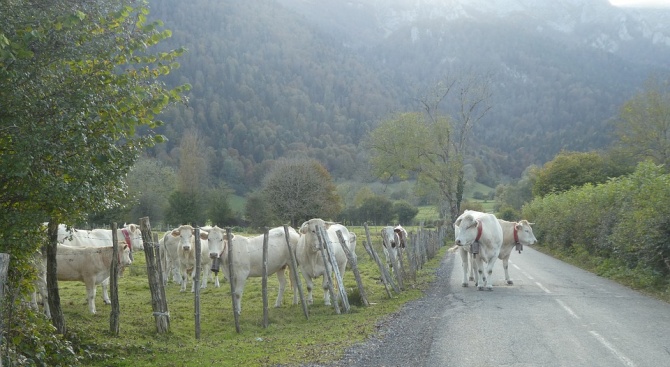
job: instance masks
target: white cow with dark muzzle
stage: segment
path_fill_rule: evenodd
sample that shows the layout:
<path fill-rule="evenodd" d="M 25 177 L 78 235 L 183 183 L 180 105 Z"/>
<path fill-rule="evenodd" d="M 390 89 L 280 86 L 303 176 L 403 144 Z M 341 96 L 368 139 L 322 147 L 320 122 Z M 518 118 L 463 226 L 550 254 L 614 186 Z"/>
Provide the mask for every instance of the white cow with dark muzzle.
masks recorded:
<path fill-rule="evenodd" d="M 467 210 L 460 216 L 459 216 L 454 224 L 455 232 L 455 243 L 459 249 L 463 263 L 463 286 L 468 287 L 468 253 L 472 254 L 475 273 L 476 284 L 479 290 L 487 289 L 492 290 L 491 276 L 493 267 L 500 253 L 503 241 L 503 233 L 502 228 L 495 215 L 481 212 Z"/>
<path fill-rule="evenodd" d="M 235 289 L 235 311 L 241 314 L 241 300 L 247 279 L 251 277 L 262 277 L 263 263 L 263 249 L 264 235 L 249 237 L 231 234 L 233 257 L 233 273 Z M 285 269 L 289 266 L 291 259 L 286 240 L 285 232 L 283 227 L 276 227 L 269 230 L 268 235 L 267 270 L 267 275 L 276 274 L 279 282 L 278 296 L 275 303 L 275 307 L 281 306 L 286 285 Z M 212 259 L 212 268 L 218 270 L 218 264 L 222 267 L 224 276 L 230 281 L 230 269 L 228 263 L 228 243 L 225 230 L 216 226 L 209 229 L 208 236 L 210 255 Z M 289 237 L 288 239 L 292 249 L 296 248 L 300 236 L 292 227 L 288 227 Z M 294 291 L 293 304 L 298 304 L 297 284 L 293 284 Z"/>

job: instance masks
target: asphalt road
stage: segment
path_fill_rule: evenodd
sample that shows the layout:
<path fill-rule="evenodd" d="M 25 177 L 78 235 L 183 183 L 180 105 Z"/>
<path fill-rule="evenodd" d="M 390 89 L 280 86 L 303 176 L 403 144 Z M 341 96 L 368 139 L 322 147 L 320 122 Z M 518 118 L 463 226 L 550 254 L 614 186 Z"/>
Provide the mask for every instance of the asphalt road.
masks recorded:
<path fill-rule="evenodd" d="M 348 350 L 344 358 L 328 367 L 351 366 L 412 366 L 462 366 L 537 366 L 670 367 L 670 304 L 651 298 L 526 247 L 521 254 L 513 253 L 510 259 L 510 275 L 515 285 L 505 285 L 502 262 L 496 262 L 493 273 L 494 291 L 478 291 L 475 286 L 461 287 L 462 272 L 460 256 L 450 253 L 445 256 L 437 273 L 438 279 L 422 299 L 409 303 L 397 314 L 389 318 L 381 325 L 377 336 Z"/>

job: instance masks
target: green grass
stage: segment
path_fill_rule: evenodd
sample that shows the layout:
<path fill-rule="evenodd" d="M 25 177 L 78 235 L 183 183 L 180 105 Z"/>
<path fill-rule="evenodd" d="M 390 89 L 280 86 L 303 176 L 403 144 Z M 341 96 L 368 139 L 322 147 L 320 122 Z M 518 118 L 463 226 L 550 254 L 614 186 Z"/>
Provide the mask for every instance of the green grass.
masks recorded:
<path fill-rule="evenodd" d="M 301 305 L 292 305 L 293 290 L 289 289 L 285 292 L 283 308 L 273 308 L 278 284 L 275 275 L 268 278 L 269 328 L 262 328 L 262 309 L 261 278 L 248 279 L 242 300 L 241 333 L 235 331 L 229 283 L 222 282 L 221 288 L 214 288 L 212 282 L 201 293 L 201 338 L 195 339 L 194 293 L 180 293 L 178 284 L 169 283 L 166 290 L 170 315 L 170 333 L 162 335 L 156 333 L 143 253 L 136 253 L 134 263 L 119 280 L 119 300 L 121 308 L 119 337 L 109 333 L 110 306 L 103 304 L 99 293 L 96 300 L 97 314 L 91 315 L 87 310 L 84 285 L 79 282 L 60 282 L 60 295 L 68 330 L 79 336 L 82 354 L 90 355 L 83 364 L 87 366 L 250 366 L 293 365 L 301 363 L 321 363 L 340 358 L 346 348 L 371 336 L 380 320 L 397 311 L 408 301 L 419 298 L 431 280 L 444 250 L 419 273 L 416 283 L 390 298 L 379 278 L 379 270 L 364 249 L 363 241 L 366 237 L 362 227 L 355 227 L 354 232 L 358 235 L 357 255 L 366 293 L 371 304 L 367 307 L 352 305 L 351 313 L 337 315 L 333 308 L 323 305 L 323 292 L 318 285 L 314 293 L 314 304 L 309 307 L 309 319 L 305 318 Z M 358 288 L 352 272 L 347 269 L 344 282 L 349 294 Z M 379 227 L 371 227 L 370 232 L 374 248 L 380 250 Z"/>

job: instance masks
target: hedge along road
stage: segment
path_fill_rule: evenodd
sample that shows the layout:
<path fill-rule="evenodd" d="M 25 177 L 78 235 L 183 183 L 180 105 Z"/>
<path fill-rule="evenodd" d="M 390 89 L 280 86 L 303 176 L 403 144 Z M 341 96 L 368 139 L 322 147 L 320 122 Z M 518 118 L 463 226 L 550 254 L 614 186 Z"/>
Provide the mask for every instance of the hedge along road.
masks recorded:
<path fill-rule="evenodd" d="M 497 261 L 493 271 L 494 291 L 478 291 L 471 281 L 468 288 L 461 287 L 462 273 L 460 256 L 456 253 L 447 253 L 439 268 L 436 281 L 422 299 L 408 303 L 400 312 L 390 317 L 381 325 L 378 336 L 347 351 L 343 359 L 327 366 L 570 366 L 656 366 L 670 366 L 670 305 L 555 259 L 527 246 L 521 254 L 515 252 L 510 258 L 510 275 L 515 285 L 506 285 L 501 261 Z"/>

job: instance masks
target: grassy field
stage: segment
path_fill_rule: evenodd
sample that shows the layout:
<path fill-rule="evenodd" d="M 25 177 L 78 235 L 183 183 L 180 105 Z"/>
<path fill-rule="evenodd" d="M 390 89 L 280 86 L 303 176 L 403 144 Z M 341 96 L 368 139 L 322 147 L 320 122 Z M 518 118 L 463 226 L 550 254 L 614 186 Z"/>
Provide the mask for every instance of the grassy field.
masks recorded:
<path fill-rule="evenodd" d="M 291 305 L 293 290 L 287 289 L 282 308 L 273 308 L 278 285 L 275 275 L 268 278 L 269 328 L 262 328 L 262 312 L 261 278 L 252 278 L 248 280 L 242 300 L 241 333 L 235 331 L 229 283 L 223 281 L 220 288 L 214 288 L 212 281 L 201 293 L 200 319 L 201 323 L 200 339 L 195 338 L 195 323 L 194 294 L 190 292 L 180 293 L 178 284 L 169 283 L 166 290 L 170 315 L 170 332 L 161 336 L 156 332 L 143 253 L 136 253 L 134 263 L 119 280 L 119 300 L 121 308 L 120 336 L 114 336 L 109 331 L 110 306 L 104 305 L 99 294 L 96 300 L 97 314 L 93 315 L 87 311 L 84 285 L 79 282 L 60 282 L 60 294 L 67 327 L 80 338 L 80 348 L 88 357 L 82 364 L 89 366 L 254 366 L 291 365 L 310 362 L 324 362 L 339 358 L 346 348 L 371 336 L 380 320 L 397 311 L 408 301 L 421 297 L 423 291 L 434 278 L 434 272 L 446 248 L 419 273 L 416 282 L 406 286 L 406 290 L 389 298 L 379 276 L 379 269 L 363 248 L 365 234 L 362 227 L 353 227 L 359 239 L 356 251 L 364 287 L 371 305 L 367 308 L 356 304 L 357 285 L 351 269 L 346 271 L 344 281 L 352 306 L 351 313 L 337 315 L 333 308 L 323 305 L 323 293 L 319 286 L 314 293 L 314 305 L 309 306 L 309 320 L 304 316 L 301 305 Z M 380 251 L 379 227 L 371 227 L 370 231 L 374 247 Z"/>

